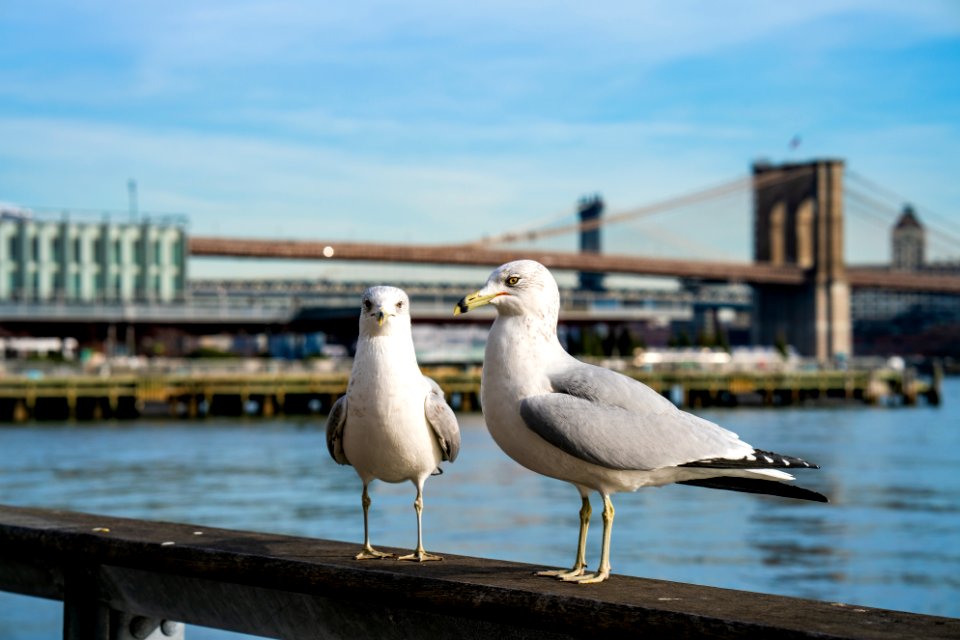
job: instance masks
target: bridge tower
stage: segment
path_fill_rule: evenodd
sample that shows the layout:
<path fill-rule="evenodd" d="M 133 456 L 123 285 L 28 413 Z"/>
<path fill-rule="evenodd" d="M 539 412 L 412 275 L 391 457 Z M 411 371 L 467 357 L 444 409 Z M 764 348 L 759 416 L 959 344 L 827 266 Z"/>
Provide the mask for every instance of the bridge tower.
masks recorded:
<path fill-rule="evenodd" d="M 581 253 L 601 254 L 602 250 L 600 230 L 601 224 L 600 220 L 604 210 L 604 203 L 599 194 L 582 198 L 579 203 L 578 212 L 581 224 L 588 225 L 580 231 L 580 249 Z M 579 276 L 579 289 L 596 292 L 604 290 L 604 280 L 605 274 L 596 272 L 590 272 L 580 271 Z"/>
<path fill-rule="evenodd" d="M 765 285 L 755 286 L 753 333 L 756 345 L 784 343 L 794 346 L 801 355 L 815 357 L 822 362 L 850 355 L 852 348 L 849 287 L 846 276 L 843 241 L 843 187 L 844 165 L 841 160 L 818 160 L 810 162 L 775 165 L 757 162 L 753 167 L 754 189 L 754 261 L 798 266 L 805 270 L 805 283 L 799 287 Z"/>

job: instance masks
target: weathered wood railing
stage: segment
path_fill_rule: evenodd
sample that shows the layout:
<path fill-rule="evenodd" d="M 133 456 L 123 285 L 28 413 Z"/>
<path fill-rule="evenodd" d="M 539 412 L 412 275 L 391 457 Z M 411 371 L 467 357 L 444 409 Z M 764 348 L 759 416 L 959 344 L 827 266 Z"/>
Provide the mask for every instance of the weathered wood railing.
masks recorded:
<path fill-rule="evenodd" d="M 64 637 L 70 640 L 111 640 L 139 637 L 164 620 L 291 640 L 312 638 L 566 638 L 593 637 L 688 638 L 960 638 L 960 620 L 620 576 L 600 585 L 576 586 L 534 576 L 529 565 L 449 555 L 443 562 L 419 564 L 390 561 L 359 562 L 352 559 L 357 544 L 0 505 L 0 590 L 64 601 Z M 149 638 L 183 637 L 183 628 L 169 623 Z"/>

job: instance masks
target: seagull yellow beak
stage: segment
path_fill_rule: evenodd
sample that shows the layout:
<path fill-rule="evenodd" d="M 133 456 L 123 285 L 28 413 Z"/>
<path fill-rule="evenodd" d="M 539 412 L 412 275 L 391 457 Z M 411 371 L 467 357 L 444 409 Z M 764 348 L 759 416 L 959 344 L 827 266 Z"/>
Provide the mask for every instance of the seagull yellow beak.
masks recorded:
<path fill-rule="evenodd" d="M 390 315 L 382 308 L 378 310 L 376 317 L 377 317 L 378 326 L 382 326 L 384 321 Z"/>
<path fill-rule="evenodd" d="M 496 292 L 492 294 L 483 294 L 480 290 L 461 299 L 456 305 L 454 309 L 454 315 L 458 315 L 488 304 L 495 298 L 501 295 L 508 295 L 504 292 Z"/>

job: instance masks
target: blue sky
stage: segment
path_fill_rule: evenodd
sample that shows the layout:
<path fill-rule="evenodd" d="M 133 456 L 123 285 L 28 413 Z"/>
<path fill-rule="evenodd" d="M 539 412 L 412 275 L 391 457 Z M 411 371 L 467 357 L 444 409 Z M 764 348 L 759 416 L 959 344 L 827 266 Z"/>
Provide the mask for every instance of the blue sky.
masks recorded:
<path fill-rule="evenodd" d="M 0 4 L 0 201 L 24 206 L 126 211 L 128 179 L 137 179 L 140 210 L 187 214 L 194 235 L 456 243 L 569 215 L 582 194 L 600 192 L 614 213 L 745 176 L 757 157 L 775 161 L 843 157 L 849 169 L 893 192 L 883 199 L 896 207 L 901 196 L 960 230 L 960 1 L 811 0 L 801 3 L 755 1 L 517 2 L 452 3 L 439 1 L 322 3 L 291 0 L 212 2 L 175 0 L 121 3 L 90 0 L 11 2 Z M 749 200 L 747 196 L 709 208 L 606 232 L 612 250 L 749 259 Z M 853 259 L 882 260 L 887 258 L 886 229 L 850 219 L 848 248 Z M 211 262 L 193 269 L 199 275 L 232 272 L 228 264 Z M 304 272 L 305 266 L 272 265 L 279 272 Z M 573 236 L 558 241 L 558 248 L 575 248 Z M 948 255 L 950 243 L 930 250 Z"/>

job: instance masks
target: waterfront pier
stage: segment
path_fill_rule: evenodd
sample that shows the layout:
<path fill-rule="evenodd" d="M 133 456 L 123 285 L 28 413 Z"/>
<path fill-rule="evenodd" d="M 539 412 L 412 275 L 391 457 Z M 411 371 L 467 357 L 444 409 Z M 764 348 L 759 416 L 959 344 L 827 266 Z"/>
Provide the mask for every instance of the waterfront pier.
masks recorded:
<path fill-rule="evenodd" d="M 322 371 L 206 371 L 181 373 L 133 372 L 102 376 L 95 374 L 53 375 L 48 376 L 10 375 L 0 378 L 0 422 L 24 422 L 30 420 L 94 420 L 162 415 L 181 418 L 199 418 L 209 416 L 260 416 L 325 414 L 339 396 L 345 393 L 349 377 L 349 367 Z M 679 369 L 671 370 L 647 370 L 626 367 L 622 372 L 644 382 L 679 405 L 691 407 L 726 406 L 783 406 L 825 402 L 890 403 L 909 405 L 922 401 L 932 404 L 940 403 L 940 378 L 936 370 L 932 377 L 919 378 L 914 369 L 795 370 L 767 371 Z M 479 410 L 481 367 L 424 367 L 424 373 L 437 381 L 456 410 L 466 412 Z"/>
<path fill-rule="evenodd" d="M 290 640 L 322 638 L 508 638 L 512 639 L 621 638 L 814 638 L 933 639 L 960 638 L 960 620 L 955 619 L 616 575 L 600 585 L 573 585 L 532 575 L 538 566 L 446 554 L 443 562 L 417 564 L 387 561 L 359 562 L 353 559 L 357 544 L 22 507 L 0 506 L 0 590 L 64 602 L 64 638 L 68 640 L 117 640 L 155 629 L 165 638 L 189 638 L 187 624 Z"/>

